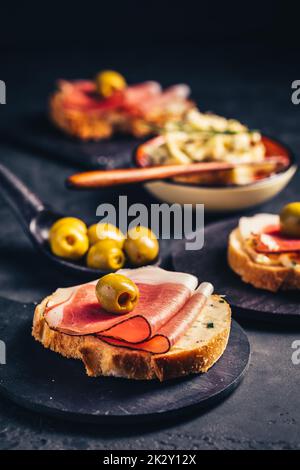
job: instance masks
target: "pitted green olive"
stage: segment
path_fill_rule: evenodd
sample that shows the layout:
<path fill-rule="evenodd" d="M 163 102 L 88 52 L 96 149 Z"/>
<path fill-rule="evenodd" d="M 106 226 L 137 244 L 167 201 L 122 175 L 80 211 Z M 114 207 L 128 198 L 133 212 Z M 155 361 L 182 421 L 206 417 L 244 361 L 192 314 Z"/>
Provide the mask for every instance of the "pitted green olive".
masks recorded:
<path fill-rule="evenodd" d="M 112 240 L 102 240 L 91 246 L 88 252 L 87 257 L 87 263 L 88 267 L 105 271 L 115 271 L 123 267 L 125 260 L 125 256 L 123 252 L 117 244 Z"/>
<path fill-rule="evenodd" d="M 59 219 L 51 226 L 49 234 L 49 239 L 51 239 L 55 234 L 57 230 L 63 226 L 71 227 L 75 228 L 85 234 L 87 233 L 87 227 L 85 223 L 80 219 L 75 217 L 64 217 Z"/>
<path fill-rule="evenodd" d="M 129 230 L 124 245 L 124 249 L 127 256 L 129 260 L 133 265 L 138 266 L 142 266 L 152 262 L 158 255 L 159 251 L 159 244 L 157 239 L 155 235 L 149 228 L 141 226 L 137 226 Z"/>
<path fill-rule="evenodd" d="M 300 202 L 295 202 L 286 205 L 282 210 L 280 214 L 280 220 L 281 232 L 285 235 L 298 238 L 300 237 Z"/>
<path fill-rule="evenodd" d="M 91 225 L 88 229 L 88 235 L 91 246 L 101 240 L 109 239 L 110 240 L 114 240 L 119 247 L 122 248 L 124 243 L 125 238 L 123 233 L 115 226 L 109 223 L 100 223 Z"/>
<path fill-rule="evenodd" d="M 84 256 L 88 249 L 89 243 L 87 235 L 81 230 L 71 224 L 66 223 L 57 228 L 50 238 L 50 245 L 52 253 L 59 257 L 75 260 L 79 259 Z"/>
<path fill-rule="evenodd" d="M 105 70 L 97 74 L 95 81 L 97 90 L 100 95 L 104 98 L 108 98 L 114 94 L 117 91 L 123 90 L 126 86 L 126 82 L 123 76 L 119 73 L 115 71 L 111 70 Z"/>
<path fill-rule="evenodd" d="M 137 303 L 139 298 L 139 290 L 135 283 L 124 275 L 111 273 L 101 278 L 96 285 L 96 295 L 99 302 L 106 311 L 117 314 L 127 313 L 133 310 Z"/>

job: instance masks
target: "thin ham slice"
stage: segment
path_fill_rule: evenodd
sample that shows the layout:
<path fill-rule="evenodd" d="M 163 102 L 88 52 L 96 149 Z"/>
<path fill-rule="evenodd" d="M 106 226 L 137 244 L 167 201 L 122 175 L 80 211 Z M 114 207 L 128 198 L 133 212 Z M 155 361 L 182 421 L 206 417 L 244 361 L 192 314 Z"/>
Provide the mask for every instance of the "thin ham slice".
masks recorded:
<path fill-rule="evenodd" d="M 253 236 L 253 234 L 258 234 L 262 233 L 265 227 L 272 225 L 279 225 L 280 221 L 279 216 L 275 214 L 261 213 L 262 214 L 257 214 L 251 217 L 241 217 L 239 221 L 239 229 L 241 237 L 245 240 Z"/>
<path fill-rule="evenodd" d="M 117 92 L 107 99 L 102 99 L 97 96 L 95 85 L 92 81 L 80 80 L 72 82 L 64 80 L 59 80 L 59 87 L 63 94 L 63 99 L 64 107 L 70 109 L 87 112 L 96 112 L 100 113 L 118 109 L 123 105 L 124 98 L 122 92 Z"/>
<path fill-rule="evenodd" d="M 139 103 L 139 107 L 143 112 L 147 113 L 156 108 L 164 108 L 169 105 L 175 102 L 181 102 L 187 100 L 190 93 L 190 88 L 184 84 L 175 85 L 167 89 L 160 94 L 152 97 L 147 98 Z"/>
<path fill-rule="evenodd" d="M 200 285 L 183 306 L 174 316 L 157 331 L 157 333 L 148 340 L 135 344 L 101 336 L 99 335 L 100 338 L 110 344 L 116 346 L 140 350 L 157 354 L 163 354 L 169 351 L 172 346 L 183 336 L 186 331 L 193 323 L 205 305 L 209 296 L 213 293 L 213 286 L 209 283 L 204 282 Z"/>
<path fill-rule="evenodd" d="M 63 103 L 66 108 L 84 112 L 103 113 L 110 111 L 117 110 L 123 114 L 131 116 L 145 116 L 154 109 L 162 112 L 169 106 L 178 103 L 182 103 L 189 106 L 187 98 L 190 93 L 189 87 L 185 84 L 172 86 L 163 92 L 160 84 L 154 81 L 149 81 L 139 84 L 126 87 L 124 90 L 115 92 L 110 98 L 103 99 L 97 95 L 96 90 L 95 83 L 87 80 L 79 80 L 75 81 L 59 80 L 58 85 L 63 95 Z"/>
<path fill-rule="evenodd" d="M 64 96 L 64 106 L 67 108 L 72 108 L 80 111 L 91 112 L 95 111 L 104 112 L 108 110 L 119 109 L 123 111 L 128 112 L 135 110 L 139 102 L 146 100 L 153 99 L 156 95 L 160 96 L 162 94 L 160 85 L 156 82 L 148 82 L 128 87 L 122 91 L 116 91 L 111 97 L 103 99 L 96 93 L 96 88 L 94 82 L 85 80 L 79 80 L 71 82 L 64 80 L 60 80 L 58 84 Z"/>
<path fill-rule="evenodd" d="M 176 112 L 177 107 L 188 109 L 192 104 L 187 99 L 190 93 L 190 88 L 186 85 L 182 84 L 180 85 L 175 85 L 171 87 L 160 93 L 149 95 L 145 95 L 142 100 L 138 100 L 138 101 L 134 103 L 134 106 L 129 107 L 130 112 L 142 116 L 146 118 L 152 115 L 158 115 L 172 110 Z"/>
<path fill-rule="evenodd" d="M 137 106 L 139 103 L 149 99 L 154 99 L 158 96 L 161 96 L 162 92 L 161 86 L 158 82 L 152 81 L 148 81 L 143 83 L 127 87 L 124 93 L 124 107 L 129 108 Z"/>
<path fill-rule="evenodd" d="M 191 296 L 197 285 L 197 279 L 190 274 L 169 272 L 156 267 L 147 267 L 131 270 L 120 270 L 119 273 L 126 275 L 136 283 L 140 291 L 140 300 L 134 311 L 124 315 L 118 316 L 107 313 L 98 303 L 95 293 L 95 285 L 97 281 L 82 285 L 64 289 L 58 289 L 47 304 L 45 318 L 50 327 L 71 335 L 97 334 L 108 340 L 116 340 L 132 344 L 144 342 L 152 338 L 172 319 L 171 330 L 168 334 L 169 344 L 173 342 L 172 337 L 176 337 L 177 333 L 174 333 L 172 325 L 177 325 L 179 321 L 175 321 L 175 317 Z M 165 329 L 161 335 L 166 336 Z"/>
<path fill-rule="evenodd" d="M 274 225 L 269 225 L 263 228 L 262 232 L 257 236 L 256 243 L 255 247 L 256 251 L 263 253 L 275 253 L 292 252 L 296 252 L 300 251 L 300 239 L 296 239 L 288 237 L 282 234 L 280 230 L 280 224 Z"/>

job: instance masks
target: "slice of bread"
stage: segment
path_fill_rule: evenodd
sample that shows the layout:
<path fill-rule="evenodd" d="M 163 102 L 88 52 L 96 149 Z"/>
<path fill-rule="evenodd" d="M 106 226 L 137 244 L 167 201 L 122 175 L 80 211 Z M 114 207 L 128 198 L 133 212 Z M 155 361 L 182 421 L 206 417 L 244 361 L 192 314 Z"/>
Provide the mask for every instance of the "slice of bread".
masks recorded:
<path fill-rule="evenodd" d="M 49 297 L 45 299 L 36 307 L 34 315 L 32 334 L 36 340 L 41 342 L 44 346 L 68 358 L 82 359 L 88 376 L 110 376 L 144 380 L 155 379 L 164 380 L 196 373 L 205 372 L 218 360 L 225 350 L 229 337 L 231 321 L 231 310 L 227 302 L 221 296 L 213 295 L 209 299 L 207 304 L 199 317 L 180 340 L 174 345 L 168 353 L 156 355 L 144 352 L 109 345 L 93 335 L 79 336 L 72 336 L 50 329 L 44 318 L 44 313 Z"/>
<path fill-rule="evenodd" d="M 119 118 L 113 113 L 109 116 L 105 115 L 102 119 L 97 113 L 85 113 L 79 110 L 70 109 L 66 109 L 64 105 L 64 96 L 62 92 L 58 91 L 51 96 L 49 103 L 49 114 L 50 118 L 56 126 L 69 135 L 76 137 L 82 140 L 94 140 L 107 139 L 111 137 L 114 131 L 114 121 Z"/>
<path fill-rule="evenodd" d="M 257 288 L 268 290 L 276 293 L 279 290 L 296 290 L 300 289 L 300 270 L 282 266 L 270 266 L 258 263 L 255 262 L 244 249 L 242 240 L 239 232 L 239 228 L 232 231 L 229 237 L 227 257 L 229 265 L 233 271 L 239 275 L 245 283 L 248 283 Z"/>
<path fill-rule="evenodd" d="M 97 106 L 97 100 L 91 103 L 91 98 L 96 91 L 94 81 L 82 80 L 71 82 L 64 80 L 60 80 L 56 89 L 49 98 L 49 116 L 53 123 L 64 132 L 83 141 L 108 139 L 114 134 L 124 133 L 140 138 L 153 134 L 153 127 L 164 127 L 165 123 L 171 120 L 178 121 L 191 109 L 196 105 L 187 98 L 191 90 L 185 85 L 176 85 L 164 91 L 160 89 L 159 84 L 151 82 L 137 85 L 137 88 L 143 87 L 146 101 L 154 99 L 154 105 L 145 111 L 139 109 L 138 104 L 128 108 L 122 106 L 122 100 L 110 107 L 101 107 Z M 130 92 L 134 94 L 135 85 Z M 167 102 L 162 98 L 167 96 Z M 130 109 L 134 106 L 138 109 Z M 155 91 L 153 96 L 153 86 Z M 157 95 L 159 99 L 157 104 Z"/>

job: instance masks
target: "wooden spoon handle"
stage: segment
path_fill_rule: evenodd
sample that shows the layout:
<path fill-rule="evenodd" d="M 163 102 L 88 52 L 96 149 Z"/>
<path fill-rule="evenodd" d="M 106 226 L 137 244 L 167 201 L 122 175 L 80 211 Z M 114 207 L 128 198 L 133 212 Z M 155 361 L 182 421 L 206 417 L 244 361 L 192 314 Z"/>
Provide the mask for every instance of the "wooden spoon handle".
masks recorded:
<path fill-rule="evenodd" d="M 230 170 L 238 167 L 245 166 L 252 167 L 257 169 L 267 167 L 270 172 L 283 165 L 282 157 L 278 156 L 267 159 L 261 162 L 237 164 L 233 164 L 225 162 L 204 162 L 182 165 L 174 165 L 156 166 L 141 168 L 120 169 L 112 170 L 97 170 L 75 174 L 71 176 L 67 179 L 67 185 L 72 188 L 99 188 L 115 186 L 123 184 L 127 184 L 164 179 L 181 175 L 187 175 L 218 171 Z"/>
<path fill-rule="evenodd" d="M 184 165 L 176 165 L 156 166 L 144 168 L 120 169 L 104 171 L 97 170 L 75 174 L 71 176 L 67 179 L 67 184 L 69 187 L 80 188 L 94 188 L 107 187 L 140 182 L 158 180 L 171 177 L 212 171 L 229 170 L 235 167 L 234 165 L 223 162 L 203 162 L 205 163 L 200 163 Z"/>

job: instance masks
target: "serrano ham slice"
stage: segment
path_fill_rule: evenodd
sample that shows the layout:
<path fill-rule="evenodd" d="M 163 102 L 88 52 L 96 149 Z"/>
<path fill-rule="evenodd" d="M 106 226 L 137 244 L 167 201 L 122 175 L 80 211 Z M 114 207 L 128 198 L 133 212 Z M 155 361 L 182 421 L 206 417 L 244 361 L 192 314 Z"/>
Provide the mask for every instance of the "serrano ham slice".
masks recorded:
<path fill-rule="evenodd" d="M 245 240 L 251 237 L 255 234 L 259 234 L 263 232 L 266 227 L 272 225 L 279 225 L 280 220 L 278 215 L 265 213 L 260 213 L 262 214 L 257 214 L 251 217 L 241 217 L 239 223 L 239 229 L 241 237 Z"/>
<path fill-rule="evenodd" d="M 157 97 L 162 95 L 162 90 L 161 85 L 157 82 L 153 81 L 149 81 L 140 84 L 128 86 L 124 92 L 124 106 L 127 110 L 131 110 L 138 109 L 140 105 L 140 103 L 146 100 L 151 100 Z"/>
<path fill-rule="evenodd" d="M 116 340 L 132 344 L 144 342 L 152 338 L 162 329 L 162 336 L 167 336 L 170 345 L 177 334 L 173 330 L 172 325 L 177 325 L 179 320 L 174 318 L 185 305 L 197 286 L 197 279 L 190 274 L 170 272 L 156 267 L 147 267 L 131 270 L 123 270 L 117 271 L 132 279 L 137 285 L 140 291 L 140 300 L 134 311 L 124 315 L 118 316 L 110 314 L 102 309 L 96 298 L 95 289 L 96 281 L 76 287 L 57 290 L 48 302 L 44 318 L 50 327 L 71 335 L 77 335 L 96 334 L 107 340 Z M 172 318 L 171 331 L 161 328 L 168 323 Z"/>
<path fill-rule="evenodd" d="M 83 80 L 79 80 L 72 82 L 64 80 L 60 80 L 58 84 L 64 95 L 64 105 L 65 107 L 87 112 L 102 111 L 104 112 L 111 109 L 121 109 L 128 112 L 138 110 L 138 106 L 141 101 L 150 100 L 158 96 L 162 96 L 163 94 L 160 85 L 156 82 L 147 82 L 140 84 L 127 87 L 125 90 L 116 92 L 110 97 L 103 99 L 97 95 L 95 84 L 91 81 Z"/>
<path fill-rule="evenodd" d="M 183 336 L 186 330 L 190 327 L 206 304 L 208 298 L 213 292 L 213 286 L 209 283 L 206 282 L 201 284 L 195 292 L 191 296 L 180 310 L 166 323 L 158 330 L 156 334 L 146 341 L 136 344 L 129 343 L 111 338 L 103 337 L 99 335 L 101 339 L 115 346 L 126 347 L 132 349 L 136 349 L 158 354 L 164 354 Z"/>
<path fill-rule="evenodd" d="M 182 84 L 173 86 L 163 91 L 159 83 L 152 81 L 130 86 L 121 91 L 115 92 L 111 97 L 103 99 L 97 95 L 94 82 L 86 80 L 79 80 L 72 82 L 65 80 L 60 80 L 58 84 L 64 96 L 64 104 L 65 108 L 86 112 L 100 113 L 105 113 L 109 111 L 116 111 L 133 116 L 145 116 L 154 110 L 162 112 L 169 106 L 173 107 L 177 103 L 181 103 L 185 106 L 189 106 L 188 97 L 190 93 L 190 88 L 186 85 Z"/>
<path fill-rule="evenodd" d="M 269 225 L 264 228 L 262 232 L 258 235 L 255 248 L 258 252 L 265 253 L 272 253 L 295 252 L 300 251 L 300 239 L 295 239 L 282 235 L 279 225 Z"/>
<path fill-rule="evenodd" d="M 65 108 L 86 112 L 97 112 L 102 113 L 118 109 L 123 105 L 124 97 L 122 92 L 117 92 L 109 98 L 104 99 L 100 99 L 96 94 L 95 84 L 91 81 L 81 80 L 71 82 L 64 80 L 60 80 L 59 85 L 64 97 L 63 102 Z"/>
<path fill-rule="evenodd" d="M 149 94 L 144 96 L 143 99 L 138 101 L 134 103 L 136 112 L 140 112 L 142 115 L 146 116 L 154 112 L 158 113 L 161 112 L 167 111 L 170 106 L 172 110 L 173 109 L 182 103 L 186 107 L 188 103 L 187 99 L 190 94 L 190 88 L 184 84 L 179 85 L 175 85 L 159 93 L 155 94 Z"/>
<path fill-rule="evenodd" d="M 280 232 L 280 219 L 278 215 L 272 214 L 258 214 L 252 217 L 241 217 L 239 224 L 239 229 L 241 237 L 245 241 L 252 238 L 255 242 L 255 251 L 259 253 L 271 254 L 274 253 L 294 253 L 300 251 L 300 239 L 296 239 L 285 236 Z"/>

